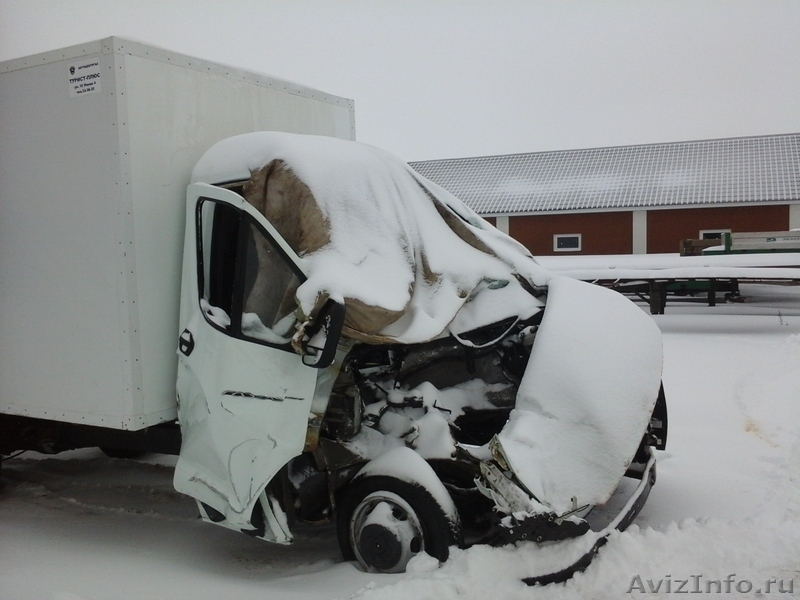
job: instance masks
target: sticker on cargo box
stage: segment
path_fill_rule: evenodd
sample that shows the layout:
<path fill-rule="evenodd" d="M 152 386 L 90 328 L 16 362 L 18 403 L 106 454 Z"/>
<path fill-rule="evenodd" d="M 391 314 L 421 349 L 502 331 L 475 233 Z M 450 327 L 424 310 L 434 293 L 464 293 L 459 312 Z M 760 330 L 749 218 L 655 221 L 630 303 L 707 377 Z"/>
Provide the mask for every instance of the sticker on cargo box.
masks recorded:
<path fill-rule="evenodd" d="M 70 97 L 74 97 L 96 93 L 101 91 L 101 74 L 100 57 L 85 59 L 68 63 L 68 80 Z"/>

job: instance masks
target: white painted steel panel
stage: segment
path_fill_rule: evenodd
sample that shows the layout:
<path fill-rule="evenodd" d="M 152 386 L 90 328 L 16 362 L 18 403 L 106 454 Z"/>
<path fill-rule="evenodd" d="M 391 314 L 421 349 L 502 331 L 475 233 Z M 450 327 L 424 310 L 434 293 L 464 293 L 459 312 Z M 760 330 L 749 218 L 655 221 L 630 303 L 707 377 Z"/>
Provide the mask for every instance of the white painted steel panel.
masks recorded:
<path fill-rule="evenodd" d="M 178 314 L 186 189 L 195 160 L 217 140 L 248 131 L 270 129 L 353 138 L 353 102 L 283 81 L 187 57 L 120 38 L 108 39 L 0 64 L 0 284 L 0 412 L 123 429 L 138 429 L 176 417 L 175 385 Z M 77 65 L 90 78 L 79 81 L 68 67 Z"/>
<path fill-rule="evenodd" d="M 119 163 L 112 150 L 116 146 L 111 77 L 102 92 L 71 98 L 69 86 L 71 59 L 61 59 L 18 70 L 0 73 L 0 291 L 3 316 L 0 322 L 0 410 L 7 413 L 120 427 L 119 415 L 125 414 L 126 352 L 119 328 L 120 279 L 116 225 L 118 206 Z M 92 55 L 108 69 L 112 57 L 98 53 Z"/>

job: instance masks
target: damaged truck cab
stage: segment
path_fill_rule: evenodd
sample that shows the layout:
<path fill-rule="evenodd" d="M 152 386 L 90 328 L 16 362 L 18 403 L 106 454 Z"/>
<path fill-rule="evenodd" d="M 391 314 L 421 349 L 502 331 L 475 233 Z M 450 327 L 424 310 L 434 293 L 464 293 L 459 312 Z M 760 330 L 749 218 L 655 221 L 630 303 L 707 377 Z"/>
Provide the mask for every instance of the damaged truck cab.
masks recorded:
<path fill-rule="evenodd" d="M 450 545 L 558 540 L 589 534 L 603 541 L 609 531 L 626 526 L 642 506 L 656 473 L 651 448 L 663 448 L 666 441 L 666 408 L 660 384 L 661 354 L 659 332 L 642 311 L 615 292 L 544 273 L 523 249 L 499 234 L 465 207 L 397 161 L 383 173 L 370 170 L 366 179 L 384 178 L 396 188 L 434 206 L 443 231 L 456 231 L 451 245 L 439 250 L 444 234 L 437 235 L 434 246 L 403 223 L 402 239 L 371 235 L 370 208 L 397 201 L 371 181 L 365 198 L 352 171 L 332 182 L 311 174 L 320 159 L 346 172 L 337 156 L 379 152 L 356 143 L 262 132 L 227 140 L 201 160 L 188 190 L 177 388 L 182 441 L 174 487 L 196 499 L 203 519 L 276 543 L 291 543 L 293 522 L 336 521 L 342 555 L 373 571 L 398 572 L 420 551 L 446 560 Z M 411 273 L 400 312 L 384 298 L 370 303 L 371 280 L 355 285 L 341 282 L 351 263 L 364 260 L 363 251 L 402 252 Z M 625 475 L 640 481 L 622 512 L 593 531 L 586 517 L 594 505 L 607 502 Z M 465 285 L 460 265 L 439 258 L 465 249 L 490 255 L 497 263 Z M 323 234 L 308 223 L 309 202 L 319 209 Z M 404 205 L 414 220 L 425 217 L 411 200 Z M 215 166 L 223 151 L 228 164 L 222 173 Z M 424 311 L 423 327 L 409 314 Z M 344 188 L 349 202 L 343 207 L 337 194 Z M 448 290 L 448 279 L 463 286 Z"/>

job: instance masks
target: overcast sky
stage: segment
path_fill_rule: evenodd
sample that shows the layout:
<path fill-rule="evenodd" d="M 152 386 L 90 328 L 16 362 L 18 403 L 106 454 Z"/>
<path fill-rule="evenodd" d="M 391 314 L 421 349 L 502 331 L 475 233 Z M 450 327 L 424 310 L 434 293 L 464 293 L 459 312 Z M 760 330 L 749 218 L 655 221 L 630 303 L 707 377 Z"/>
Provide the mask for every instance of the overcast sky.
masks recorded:
<path fill-rule="evenodd" d="M 796 132 L 800 131 L 800 0 L 585 0 L 156 0 L 0 0 L 0 61 L 115 35 L 132 38 L 179 52 L 286 79 L 356 100 L 356 138 L 413 160 Z"/>

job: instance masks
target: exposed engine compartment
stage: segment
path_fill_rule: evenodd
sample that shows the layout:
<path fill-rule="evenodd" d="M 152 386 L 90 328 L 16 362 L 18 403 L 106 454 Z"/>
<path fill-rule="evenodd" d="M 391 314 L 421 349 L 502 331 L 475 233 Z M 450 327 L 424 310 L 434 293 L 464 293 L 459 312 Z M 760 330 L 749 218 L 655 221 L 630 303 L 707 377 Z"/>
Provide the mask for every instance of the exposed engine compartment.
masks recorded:
<path fill-rule="evenodd" d="M 365 429 L 394 438 L 430 459 L 449 457 L 437 455 L 437 449 L 425 448 L 425 427 L 445 423 L 454 443 L 483 447 L 503 427 L 514 404 L 518 386 L 528 360 L 538 325 L 543 315 L 543 310 L 524 322 L 511 319 L 455 337 L 451 336 L 415 345 L 357 345 L 349 352 L 333 389 L 321 432 L 324 437 L 342 443 L 366 460 L 373 457 L 365 437 L 375 440 L 376 436 Z"/>
<path fill-rule="evenodd" d="M 289 463 L 286 473 L 294 507 L 289 512 L 301 520 L 314 521 L 329 519 L 331 508 L 325 498 L 346 484 L 363 464 L 397 446 L 410 447 L 427 460 L 458 507 L 467 538 L 472 542 L 485 538 L 497 519 L 492 517 L 493 502 L 478 490 L 474 480 L 480 476 L 480 462 L 491 458 L 490 441 L 505 425 L 514 406 L 519 383 L 525 369 L 543 311 L 526 320 L 510 319 L 457 337 L 452 336 L 414 345 L 380 345 L 358 344 L 350 349 L 334 385 L 319 433 L 319 442 L 313 453 L 305 453 Z"/>
<path fill-rule="evenodd" d="M 399 445 L 411 448 L 427 460 L 457 505 L 468 543 L 482 542 L 495 543 L 509 542 L 508 526 L 501 526 L 502 517 L 493 510 L 495 504 L 474 482 L 485 477 L 480 464 L 497 459 L 492 440 L 504 428 L 516 402 L 517 394 L 545 309 L 525 321 L 511 319 L 464 334 L 413 345 L 354 345 L 347 354 L 335 383 L 322 424 L 314 461 L 308 453 L 290 462 L 288 475 L 295 499 L 296 515 L 305 520 L 326 519 L 330 509 L 322 492 L 326 486 L 332 492 L 344 485 L 363 464 Z M 640 480 L 650 455 L 647 446 L 663 449 L 666 439 L 666 405 L 662 389 L 650 423 L 626 475 Z M 525 527 L 546 530 L 551 540 L 580 534 L 588 526 L 580 520 L 581 532 L 571 530 L 576 525 L 565 520 L 554 532 L 549 522 L 540 527 L 532 521 Z M 510 472 L 505 475 L 520 483 Z"/>

